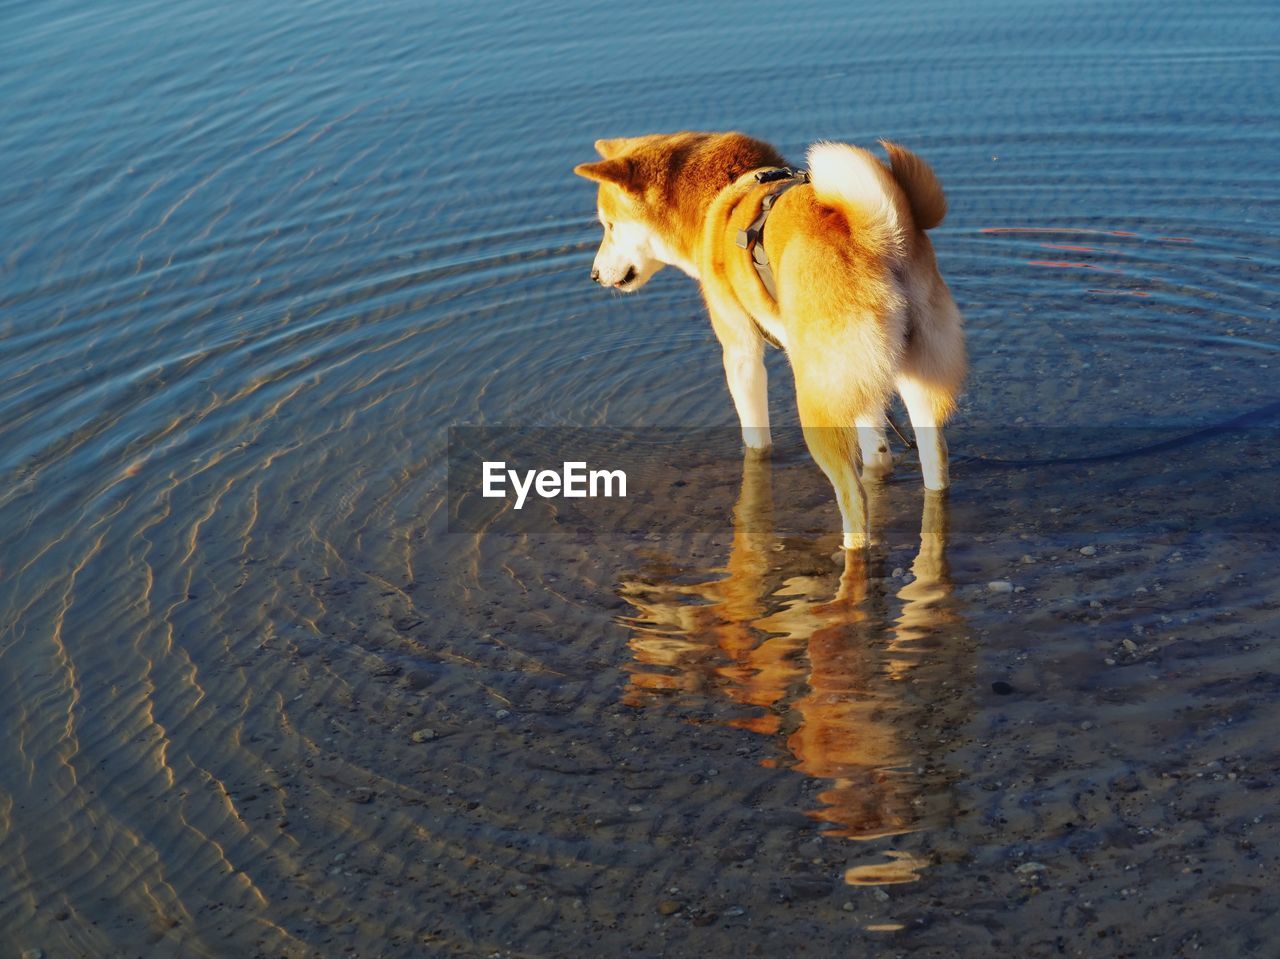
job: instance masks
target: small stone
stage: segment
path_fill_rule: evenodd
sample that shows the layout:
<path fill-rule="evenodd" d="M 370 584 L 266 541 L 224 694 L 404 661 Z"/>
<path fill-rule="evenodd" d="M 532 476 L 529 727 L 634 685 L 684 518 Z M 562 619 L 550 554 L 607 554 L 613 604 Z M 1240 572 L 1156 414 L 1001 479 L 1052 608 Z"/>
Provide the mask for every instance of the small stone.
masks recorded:
<path fill-rule="evenodd" d="M 880 902 L 888 902 L 890 898 L 889 894 L 884 889 L 876 888 L 873 892 L 873 897 Z"/>
<path fill-rule="evenodd" d="M 1096 555 L 1098 551 L 1096 547 L 1091 545 L 1089 545 L 1084 547 L 1080 548 L 1079 553 L 1084 556 L 1092 556 Z"/>
<path fill-rule="evenodd" d="M 499 720 L 504 719 L 510 716 L 510 711 L 506 709 L 498 709 L 494 714 L 495 718 Z"/>
<path fill-rule="evenodd" d="M 1025 565 L 1029 565 L 1034 564 L 1035 560 L 1028 554 L 1024 554 L 1020 559 L 1021 564 Z"/>
<path fill-rule="evenodd" d="M 433 729 L 427 728 L 423 728 L 413 732 L 410 737 L 413 743 L 420 744 L 432 740 L 436 738 L 436 733 Z"/>
<path fill-rule="evenodd" d="M 1132 654 L 1138 650 L 1138 647 L 1136 643 L 1130 639 L 1126 638 L 1122 642 L 1121 644 L 1125 651 Z"/>
<path fill-rule="evenodd" d="M 725 917 L 738 917 L 743 915 L 747 912 L 742 906 L 731 906 L 725 910 Z"/>
<path fill-rule="evenodd" d="M 987 589 L 993 593 L 1012 593 L 1014 589 L 1013 585 L 1010 581 L 1004 580 L 991 581 L 987 585 Z"/>
<path fill-rule="evenodd" d="M 1015 872 L 1021 875 L 1027 875 L 1044 871 L 1048 868 L 1042 863 L 1032 861 L 1024 863 L 1016 868 Z"/>
<path fill-rule="evenodd" d="M 775 891 L 780 900 L 789 902 L 813 900 L 828 896 L 832 890 L 832 883 L 829 877 L 814 874 L 791 876 L 780 880 L 776 886 Z"/>
<path fill-rule="evenodd" d="M 750 842 L 745 840 L 729 843 L 719 849 L 716 854 L 716 858 L 722 863 L 732 863 L 741 862 L 749 858 L 752 852 L 752 846 Z"/>
<path fill-rule="evenodd" d="M 682 909 L 682 904 L 676 900 L 670 899 L 664 899 L 658 903 L 657 909 L 660 914 L 664 916 L 671 916 L 678 912 Z"/>
<path fill-rule="evenodd" d="M 416 668 L 406 671 L 403 678 L 404 684 L 410 689 L 415 691 L 423 689 L 432 684 L 437 677 L 435 673 L 430 670 L 423 668 Z"/>
<path fill-rule="evenodd" d="M 1124 793 L 1132 793 L 1142 791 L 1143 787 L 1141 780 L 1135 774 L 1128 772 L 1117 777 L 1112 784 L 1115 789 Z"/>
<path fill-rule="evenodd" d="M 892 573 L 892 578 L 897 579 L 902 579 L 905 575 L 905 569 L 901 567 L 896 567 Z"/>
<path fill-rule="evenodd" d="M 365 787 L 358 787 L 352 790 L 351 796 L 353 801 L 358 804 L 367 804 L 372 802 L 375 796 L 374 792 L 371 788 Z"/>
<path fill-rule="evenodd" d="M 841 910 L 847 912 L 851 912 L 855 911 L 855 905 L 851 902 L 847 901 L 842 905 Z"/>
<path fill-rule="evenodd" d="M 43 950 L 38 948 L 24 950 L 22 954 L 22 959 L 45 959 L 45 954 Z"/>
<path fill-rule="evenodd" d="M 1096 609 L 1101 608 L 1103 604 L 1098 600 L 1095 599 L 1090 601 L 1089 606 Z"/>
<path fill-rule="evenodd" d="M 1117 661 L 1113 658 L 1108 657 L 1104 659 L 1104 664 L 1108 666 L 1115 666 Z"/>

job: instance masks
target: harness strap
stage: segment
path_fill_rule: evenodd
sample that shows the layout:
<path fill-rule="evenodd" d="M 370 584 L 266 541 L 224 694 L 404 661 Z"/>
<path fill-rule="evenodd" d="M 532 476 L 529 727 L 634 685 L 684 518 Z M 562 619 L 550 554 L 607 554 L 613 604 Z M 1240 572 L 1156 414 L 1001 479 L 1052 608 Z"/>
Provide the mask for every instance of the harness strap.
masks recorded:
<path fill-rule="evenodd" d="M 754 177 L 760 184 L 780 181 L 778 186 L 768 192 L 762 200 L 760 212 L 747 229 L 738 231 L 737 245 L 751 255 L 753 264 L 769 296 L 777 301 L 776 284 L 763 242 L 764 229 L 769 213 L 778 197 L 793 187 L 810 182 L 809 172 L 788 167 L 758 171 Z M 773 345 L 779 346 L 772 338 L 764 334 Z"/>

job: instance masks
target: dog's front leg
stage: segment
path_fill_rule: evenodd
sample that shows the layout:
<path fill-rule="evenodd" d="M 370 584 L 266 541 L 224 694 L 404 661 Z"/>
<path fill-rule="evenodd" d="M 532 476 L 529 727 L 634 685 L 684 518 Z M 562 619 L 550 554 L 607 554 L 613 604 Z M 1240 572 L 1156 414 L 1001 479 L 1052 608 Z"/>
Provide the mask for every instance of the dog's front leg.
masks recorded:
<path fill-rule="evenodd" d="M 723 362 L 728 386 L 741 424 L 744 442 L 749 449 L 763 451 L 771 447 L 767 390 L 767 373 L 764 363 L 764 342 L 750 317 L 739 309 L 723 307 L 708 294 L 707 301 L 712 325 L 723 351 Z"/>
<path fill-rule="evenodd" d="M 744 442 L 749 449 L 760 451 L 767 450 L 771 445 L 767 391 L 767 373 L 763 359 L 763 341 L 757 336 L 754 343 L 726 345 L 723 352 L 723 360 L 728 386 L 741 424 Z"/>

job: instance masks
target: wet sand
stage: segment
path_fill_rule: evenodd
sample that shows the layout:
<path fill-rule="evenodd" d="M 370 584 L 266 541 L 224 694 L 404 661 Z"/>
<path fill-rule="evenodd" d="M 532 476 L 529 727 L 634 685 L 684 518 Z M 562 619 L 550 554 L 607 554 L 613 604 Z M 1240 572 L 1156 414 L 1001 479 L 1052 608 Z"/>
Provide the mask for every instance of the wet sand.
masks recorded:
<path fill-rule="evenodd" d="M 9 901 L 5 926 L 15 945 L 55 955 L 671 955 L 878 950 L 924 955 L 1264 954 L 1276 921 L 1266 897 L 1278 844 L 1272 817 L 1278 760 L 1269 736 L 1275 690 L 1267 645 L 1280 603 L 1265 568 L 1275 544 L 1246 533 L 1203 531 L 1141 539 L 1115 532 L 1103 501 L 1086 541 L 1022 521 L 959 537 L 952 518 L 977 494 L 1008 504 L 1014 485 L 1003 473 L 947 497 L 922 496 L 908 463 L 876 499 L 883 533 L 867 564 L 835 562 L 836 537 L 772 533 L 770 521 L 823 522 L 831 504 L 787 510 L 773 494 L 807 468 L 799 455 L 745 465 L 726 531 L 671 539 L 578 534 L 414 536 L 397 545 L 379 534 L 359 565 L 209 563 L 170 616 L 175 644 L 217 624 L 224 641 L 201 660 L 179 655 L 76 648 L 78 669 L 139 670 L 147 684 L 68 686 L 75 745 L 52 778 L 45 758 L 25 788 L 10 789 L 5 826 L 23 825 L 21 853 L 6 860 L 6 881 L 25 894 Z M 11 757 L 56 756 L 63 729 L 25 727 Z M 440 585 L 462 581 L 461 602 L 441 603 Z M 265 604 L 267 620 L 242 619 Z M 105 715 L 133 725 L 102 728 Z"/>

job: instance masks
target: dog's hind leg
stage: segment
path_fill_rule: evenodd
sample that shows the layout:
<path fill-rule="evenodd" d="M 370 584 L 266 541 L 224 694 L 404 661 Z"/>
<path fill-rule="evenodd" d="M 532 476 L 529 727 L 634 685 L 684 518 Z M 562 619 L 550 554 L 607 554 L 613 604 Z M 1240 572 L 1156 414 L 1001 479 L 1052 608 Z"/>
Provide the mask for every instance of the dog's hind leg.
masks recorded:
<path fill-rule="evenodd" d="M 842 519 L 844 549 L 863 549 L 869 544 L 869 522 L 867 494 L 859 475 L 862 457 L 857 428 L 851 425 L 856 419 L 853 409 L 840 409 L 845 404 L 832 404 L 829 396 L 805 381 L 798 369 L 796 382 L 798 410 L 806 443 L 814 459 L 827 477 L 835 492 Z"/>
<path fill-rule="evenodd" d="M 930 490 L 945 490 L 949 485 L 948 448 L 941 424 L 936 412 L 940 404 L 932 389 L 921 380 L 906 374 L 897 377 L 896 386 L 907 408 L 915 435 L 925 487 Z"/>

